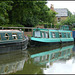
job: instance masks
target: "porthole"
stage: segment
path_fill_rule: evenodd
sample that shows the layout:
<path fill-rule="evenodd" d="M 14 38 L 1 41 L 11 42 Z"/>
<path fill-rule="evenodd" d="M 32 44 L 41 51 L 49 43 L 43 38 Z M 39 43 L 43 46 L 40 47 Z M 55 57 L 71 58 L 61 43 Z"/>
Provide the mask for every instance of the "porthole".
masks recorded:
<path fill-rule="evenodd" d="M 5 37 L 8 41 L 9 40 L 9 36 L 6 32 Z"/>

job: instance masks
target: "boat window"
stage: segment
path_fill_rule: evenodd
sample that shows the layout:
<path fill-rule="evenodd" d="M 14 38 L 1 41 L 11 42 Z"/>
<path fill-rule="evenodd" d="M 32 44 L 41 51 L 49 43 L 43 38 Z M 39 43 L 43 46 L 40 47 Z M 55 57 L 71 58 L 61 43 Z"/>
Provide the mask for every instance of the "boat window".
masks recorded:
<path fill-rule="evenodd" d="M 59 56 L 61 56 L 61 52 L 59 52 Z"/>
<path fill-rule="evenodd" d="M 35 31 L 35 37 L 41 37 L 40 32 L 41 31 Z"/>
<path fill-rule="evenodd" d="M 55 37 L 55 32 L 52 32 L 52 35 L 54 39 Z"/>
<path fill-rule="evenodd" d="M 44 56 L 42 56 L 42 61 L 44 61 Z"/>
<path fill-rule="evenodd" d="M 66 55 L 66 51 L 67 50 L 63 51 L 63 56 Z"/>
<path fill-rule="evenodd" d="M 72 31 L 71 33 L 71 38 L 72 36 Z"/>
<path fill-rule="evenodd" d="M 46 55 L 46 58 L 44 59 L 48 60 L 49 59 L 49 55 Z"/>
<path fill-rule="evenodd" d="M 70 53 L 70 49 L 68 49 L 67 53 Z"/>
<path fill-rule="evenodd" d="M 59 35 L 60 39 L 62 36 L 62 34 L 60 32 Z"/>
<path fill-rule="evenodd" d="M 45 35 L 43 31 L 42 34 L 42 38 L 45 38 Z"/>
<path fill-rule="evenodd" d="M 46 34 L 46 38 L 49 38 L 49 35 L 47 31 Z"/>
<path fill-rule="evenodd" d="M 70 33 L 68 33 L 68 38 L 70 38 Z"/>
<path fill-rule="evenodd" d="M 17 39 L 17 35 L 18 34 L 14 33 L 13 32 L 12 37 L 15 41 Z"/>
<path fill-rule="evenodd" d="M 66 33 L 64 33 L 64 37 L 66 38 Z"/>
<path fill-rule="evenodd" d="M 8 41 L 9 40 L 9 36 L 6 32 L 5 37 Z"/>
<path fill-rule="evenodd" d="M 52 59 L 54 59 L 55 55 L 55 53 L 52 54 Z"/>

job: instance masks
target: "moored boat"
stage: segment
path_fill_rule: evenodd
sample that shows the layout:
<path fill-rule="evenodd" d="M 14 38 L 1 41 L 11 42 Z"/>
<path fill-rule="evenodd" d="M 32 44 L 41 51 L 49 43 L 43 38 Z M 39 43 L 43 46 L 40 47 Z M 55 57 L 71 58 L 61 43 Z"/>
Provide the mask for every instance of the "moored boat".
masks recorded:
<path fill-rule="evenodd" d="M 72 42 L 74 41 L 72 34 L 72 31 L 70 30 L 65 30 L 61 29 L 59 30 L 51 29 L 47 29 L 43 28 L 45 29 L 36 28 L 34 29 L 33 30 L 33 36 L 31 38 L 31 45 L 35 45 L 36 46 L 40 45 L 44 45 L 48 44 L 46 45 L 50 44 L 51 45 L 63 43 Z"/>
<path fill-rule="evenodd" d="M 0 30 L 0 53 L 4 53 L 17 50 L 23 50 L 27 48 L 28 41 L 24 35 L 24 32 L 23 31 L 15 30 Z"/>

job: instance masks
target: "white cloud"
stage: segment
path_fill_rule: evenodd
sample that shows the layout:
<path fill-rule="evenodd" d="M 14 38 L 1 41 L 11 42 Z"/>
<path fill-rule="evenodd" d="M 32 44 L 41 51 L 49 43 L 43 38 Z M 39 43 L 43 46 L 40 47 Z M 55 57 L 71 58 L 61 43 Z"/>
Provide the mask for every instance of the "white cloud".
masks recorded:
<path fill-rule="evenodd" d="M 74 13 L 75 11 L 75 1 L 46 1 L 48 2 L 47 5 L 50 9 L 51 4 L 55 5 L 54 6 L 54 8 L 66 8 L 72 13 Z"/>
<path fill-rule="evenodd" d="M 59 63 L 59 61 L 52 63 L 54 64 L 49 67 L 50 68 L 43 69 L 43 73 L 46 74 L 75 74 L 75 62 L 72 61 L 75 61 L 75 59 L 73 58 L 69 60 L 67 60 L 63 63 L 61 60 Z"/>

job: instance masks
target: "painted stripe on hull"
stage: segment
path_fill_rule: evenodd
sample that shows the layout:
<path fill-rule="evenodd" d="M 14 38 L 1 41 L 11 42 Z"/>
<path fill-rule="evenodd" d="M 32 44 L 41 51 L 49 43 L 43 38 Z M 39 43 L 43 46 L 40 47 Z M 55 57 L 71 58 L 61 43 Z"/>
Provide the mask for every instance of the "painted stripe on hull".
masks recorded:
<path fill-rule="evenodd" d="M 62 42 L 60 41 L 65 42 L 70 41 L 74 41 L 74 39 L 72 38 L 37 38 L 31 37 L 31 40 L 41 42 L 48 42 L 46 43 L 53 42 Z"/>

